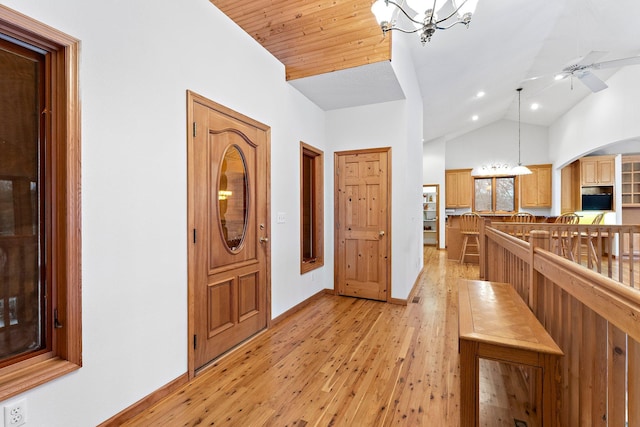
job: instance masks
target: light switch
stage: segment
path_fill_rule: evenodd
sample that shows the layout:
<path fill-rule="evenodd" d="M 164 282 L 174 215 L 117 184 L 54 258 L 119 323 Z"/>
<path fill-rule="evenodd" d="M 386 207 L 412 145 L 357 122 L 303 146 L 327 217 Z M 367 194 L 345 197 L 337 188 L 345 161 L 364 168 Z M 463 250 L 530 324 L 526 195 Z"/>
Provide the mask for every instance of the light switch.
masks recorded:
<path fill-rule="evenodd" d="M 277 218 L 276 219 L 277 223 L 281 224 L 286 222 L 286 213 L 282 212 L 278 212 L 277 214 Z"/>

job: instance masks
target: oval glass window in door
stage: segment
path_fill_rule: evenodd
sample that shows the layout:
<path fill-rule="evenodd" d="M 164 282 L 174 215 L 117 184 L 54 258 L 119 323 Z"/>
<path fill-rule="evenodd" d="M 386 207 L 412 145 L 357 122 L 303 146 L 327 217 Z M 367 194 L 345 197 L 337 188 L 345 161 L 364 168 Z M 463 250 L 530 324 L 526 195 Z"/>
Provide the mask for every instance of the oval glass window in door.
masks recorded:
<path fill-rule="evenodd" d="M 231 145 L 226 149 L 222 159 L 218 180 L 218 192 L 217 197 L 218 201 L 219 223 L 222 235 L 228 249 L 234 253 L 240 249 L 246 235 L 249 203 L 248 178 L 245 159 L 238 145 Z"/>

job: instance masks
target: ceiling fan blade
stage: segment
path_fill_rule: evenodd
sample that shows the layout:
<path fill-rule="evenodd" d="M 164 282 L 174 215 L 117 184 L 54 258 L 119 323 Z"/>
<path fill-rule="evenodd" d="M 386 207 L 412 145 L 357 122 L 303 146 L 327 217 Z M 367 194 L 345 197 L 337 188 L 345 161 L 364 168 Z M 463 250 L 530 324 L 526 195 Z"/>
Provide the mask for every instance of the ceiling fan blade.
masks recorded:
<path fill-rule="evenodd" d="M 578 79 L 587 87 L 593 92 L 598 92 L 608 87 L 607 84 L 598 77 L 591 73 L 587 71 L 575 74 Z"/>
<path fill-rule="evenodd" d="M 592 64 L 592 68 L 597 69 L 614 68 L 626 66 L 631 65 L 635 65 L 640 64 L 640 55 L 635 57 L 631 57 L 614 60 L 601 62 Z"/>
<path fill-rule="evenodd" d="M 601 58 L 607 54 L 607 52 L 597 51 L 592 51 L 586 55 L 581 59 L 576 62 L 575 61 L 575 65 L 580 66 L 589 66 L 596 62 Z"/>

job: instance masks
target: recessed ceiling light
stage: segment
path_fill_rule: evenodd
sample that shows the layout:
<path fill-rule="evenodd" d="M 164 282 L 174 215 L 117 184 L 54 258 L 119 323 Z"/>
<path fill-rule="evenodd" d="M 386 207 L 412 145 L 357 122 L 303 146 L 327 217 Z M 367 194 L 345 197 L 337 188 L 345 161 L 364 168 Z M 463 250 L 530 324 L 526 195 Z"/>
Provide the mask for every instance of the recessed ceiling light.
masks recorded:
<path fill-rule="evenodd" d="M 564 78 L 565 77 L 561 74 L 559 74 L 555 76 L 554 79 L 556 80 L 560 80 Z"/>
<path fill-rule="evenodd" d="M 485 96 L 485 92 L 483 91 L 479 91 L 476 96 L 478 97 L 476 98 L 483 98 L 481 97 Z"/>
<path fill-rule="evenodd" d="M 532 110 L 536 111 L 535 110 L 539 109 L 539 107 L 540 107 L 538 103 L 532 103 L 531 106 L 531 110 Z"/>
<path fill-rule="evenodd" d="M 479 116 L 477 115 L 473 115 L 472 118 L 473 121 L 477 121 L 479 118 Z"/>

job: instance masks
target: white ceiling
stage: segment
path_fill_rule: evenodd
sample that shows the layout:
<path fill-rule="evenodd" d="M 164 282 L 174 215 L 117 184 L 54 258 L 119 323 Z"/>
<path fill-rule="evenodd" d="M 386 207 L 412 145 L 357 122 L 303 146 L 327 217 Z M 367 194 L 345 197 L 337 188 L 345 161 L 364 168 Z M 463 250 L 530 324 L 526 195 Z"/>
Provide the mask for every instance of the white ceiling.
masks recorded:
<path fill-rule="evenodd" d="M 570 63 L 592 51 L 610 52 L 599 61 L 640 55 L 640 25 L 636 22 L 640 14 L 640 0 L 480 0 L 468 30 L 459 25 L 445 31 L 437 31 L 431 42 L 422 47 L 417 34 L 394 33 L 394 38 L 405 37 L 416 39 L 410 44 L 424 103 L 424 141 L 440 137 L 454 137 L 504 118 L 518 120 L 516 87 L 522 87 L 522 122 L 547 126 L 590 93 L 578 79 L 553 80 L 554 75 Z M 289 82 L 325 110 L 403 99 L 403 95 L 388 63 L 380 63 Z M 618 69 L 593 71 L 605 81 Z M 529 107 L 532 102 L 540 103 L 538 111 L 531 111 Z M 481 98 L 474 96 L 481 90 L 487 94 Z M 547 76 L 536 80 L 526 80 L 535 76 Z M 480 117 L 475 123 L 471 119 L 473 114 Z"/>

